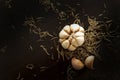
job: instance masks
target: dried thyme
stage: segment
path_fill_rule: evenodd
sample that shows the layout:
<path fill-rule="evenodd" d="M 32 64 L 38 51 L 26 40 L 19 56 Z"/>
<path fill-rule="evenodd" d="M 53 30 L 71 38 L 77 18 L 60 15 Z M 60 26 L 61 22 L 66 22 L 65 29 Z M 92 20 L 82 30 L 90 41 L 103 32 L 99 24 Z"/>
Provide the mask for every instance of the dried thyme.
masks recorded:
<path fill-rule="evenodd" d="M 49 68 L 45 66 L 41 66 L 40 68 L 40 72 L 44 71 Z"/>
<path fill-rule="evenodd" d="M 11 2 L 13 1 L 11 0 L 5 0 L 5 6 L 8 8 L 12 8 Z"/>
<path fill-rule="evenodd" d="M 0 52 L 5 53 L 7 48 L 7 45 L 5 46 L 0 49 Z"/>
<path fill-rule="evenodd" d="M 40 47 L 44 50 L 47 55 L 50 55 L 44 45 L 40 45 Z"/>
<path fill-rule="evenodd" d="M 29 47 L 32 52 L 33 48 L 33 47 L 30 45 Z"/>
<path fill-rule="evenodd" d="M 32 64 L 28 64 L 27 63 L 26 68 L 32 70 L 34 67 L 34 65 Z"/>
<path fill-rule="evenodd" d="M 15 79 L 19 80 L 21 76 L 21 75 L 19 71 L 17 78 Z"/>

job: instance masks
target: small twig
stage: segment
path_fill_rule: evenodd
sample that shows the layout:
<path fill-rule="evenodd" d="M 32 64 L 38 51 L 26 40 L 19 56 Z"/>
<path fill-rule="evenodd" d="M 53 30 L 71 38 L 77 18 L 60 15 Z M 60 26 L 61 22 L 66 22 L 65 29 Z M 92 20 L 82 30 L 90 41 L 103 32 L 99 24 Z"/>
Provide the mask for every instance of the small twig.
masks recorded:
<path fill-rule="evenodd" d="M 40 47 L 44 50 L 47 55 L 50 55 L 45 47 L 46 46 L 40 45 Z"/>

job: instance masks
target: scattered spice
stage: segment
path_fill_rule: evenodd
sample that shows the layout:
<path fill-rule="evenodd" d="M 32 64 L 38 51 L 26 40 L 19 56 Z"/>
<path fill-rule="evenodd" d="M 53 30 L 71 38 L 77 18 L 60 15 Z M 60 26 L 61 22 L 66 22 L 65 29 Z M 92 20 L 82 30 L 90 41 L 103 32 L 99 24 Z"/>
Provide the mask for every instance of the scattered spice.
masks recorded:
<path fill-rule="evenodd" d="M 44 45 L 40 45 L 40 47 L 44 50 L 47 55 L 50 55 Z"/>
<path fill-rule="evenodd" d="M 5 53 L 7 48 L 7 45 L 6 45 L 0 49 L 0 52 Z"/>
<path fill-rule="evenodd" d="M 38 21 L 42 21 L 40 19 L 44 18 L 42 17 L 43 18 L 39 17 L 34 19 L 33 17 L 29 17 L 31 18 L 26 18 L 26 21 L 24 23 L 25 26 L 29 27 L 29 31 L 32 33 L 34 33 L 34 34 L 39 36 L 40 37 L 38 41 L 42 41 L 44 39 L 48 37 L 54 38 L 54 36 L 47 31 L 42 31 L 40 27 L 41 26 L 37 24 L 41 22 Z"/>
<path fill-rule="evenodd" d="M 12 8 L 11 2 L 13 1 L 11 0 L 5 0 L 5 6 L 8 8 Z"/>
<path fill-rule="evenodd" d="M 49 68 L 45 66 L 41 66 L 40 68 L 40 72 L 44 71 Z"/>
<path fill-rule="evenodd" d="M 19 71 L 17 78 L 15 79 L 19 80 L 21 76 L 21 75 Z"/>
<path fill-rule="evenodd" d="M 33 74 L 34 77 L 38 76 L 36 75 L 38 74 Z"/>
<path fill-rule="evenodd" d="M 107 9 L 107 7 L 105 3 L 104 4 L 104 8 Z"/>
<path fill-rule="evenodd" d="M 24 80 L 24 78 L 19 79 L 22 80 Z"/>
<path fill-rule="evenodd" d="M 33 48 L 33 47 L 30 45 L 29 47 L 32 52 Z"/>
<path fill-rule="evenodd" d="M 34 65 L 32 64 L 28 64 L 27 63 L 26 68 L 32 70 L 34 67 Z"/>

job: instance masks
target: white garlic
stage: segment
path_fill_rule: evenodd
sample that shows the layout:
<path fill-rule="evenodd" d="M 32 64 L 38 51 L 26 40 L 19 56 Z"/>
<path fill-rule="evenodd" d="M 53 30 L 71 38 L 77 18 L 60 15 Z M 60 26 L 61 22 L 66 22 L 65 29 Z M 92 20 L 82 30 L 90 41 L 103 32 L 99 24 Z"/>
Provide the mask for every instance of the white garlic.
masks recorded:
<path fill-rule="evenodd" d="M 69 45 L 71 46 L 67 49 L 70 51 L 73 51 L 77 48 L 72 45 Z"/>
<path fill-rule="evenodd" d="M 74 51 L 77 47 L 81 46 L 84 42 L 84 32 L 85 32 L 83 27 L 82 27 L 77 24 L 73 24 L 69 25 L 71 26 L 67 25 L 61 30 L 59 34 L 59 39 L 60 37 L 59 41 L 64 49 L 68 49 L 70 51 Z"/>
<path fill-rule="evenodd" d="M 79 46 L 77 41 L 75 40 L 77 39 L 72 39 L 71 44 L 72 45 L 76 47 L 78 47 Z"/>
<path fill-rule="evenodd" d="M 80 28 L 81 27 L 77 24 L 71 24 L 70 27 L 71 31 L 74 32 L 79 30 Z"/>
<path fill-rule="evenodd" d="M 66 49 L 68 48 L 70 44 L 69 40 L 65 40 L 62 44 L 63 48 Z"/>
<path fill-rule="evenodd" d="M 73 57 L 71 61 L 72 67 L 76 70 L 80 70 L 85 67 L 84 66 L 84 65 L 81 60 L 74 58 Z"/>
<path fill-rule="evenodd" d="M 90 69 L 95 69 L 93 68 L 94 58 L 96 58 L 92 55 L 90 56 L 89 56 L 85 59 L 85 63 L 86 67 Z"/>
<path fill-rule="evenodd" d="M 59 37 L 62 38 L 66 38 L 70 35 L 65 31 L 63 30 L 59 33 Z"/>
<path fill-rule="evenodd" d="M 79 46 L 81 46 L 84 42 L 84 38 L 82 37 L 77 37 L 76 40 L 77 41 Z"/>
<path fill-rule="evenodd" d="M 67 25 L 63 28 L 67 33 L 71 33 L 69 32 L 71 31 L 69 25 Z"/>

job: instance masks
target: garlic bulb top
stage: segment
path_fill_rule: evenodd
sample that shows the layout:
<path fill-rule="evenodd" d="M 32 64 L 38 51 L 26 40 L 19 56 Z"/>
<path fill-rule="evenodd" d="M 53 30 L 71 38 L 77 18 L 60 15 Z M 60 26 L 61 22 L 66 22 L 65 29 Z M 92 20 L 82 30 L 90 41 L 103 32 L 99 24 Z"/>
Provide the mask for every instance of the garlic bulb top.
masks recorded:
<path fill-rule="evenodd" d="M 59 39 L 60 37 L 59 41 L 64 49 L 68 49 L 70 51 L 74 51 L 77 47 L 81 46 L 84 42 L 84 28 L 80 26 L 77 24 L 73 24 L 69 25 L 71 26 L 67 25 L 61 30 L 59 34 Z"/>

